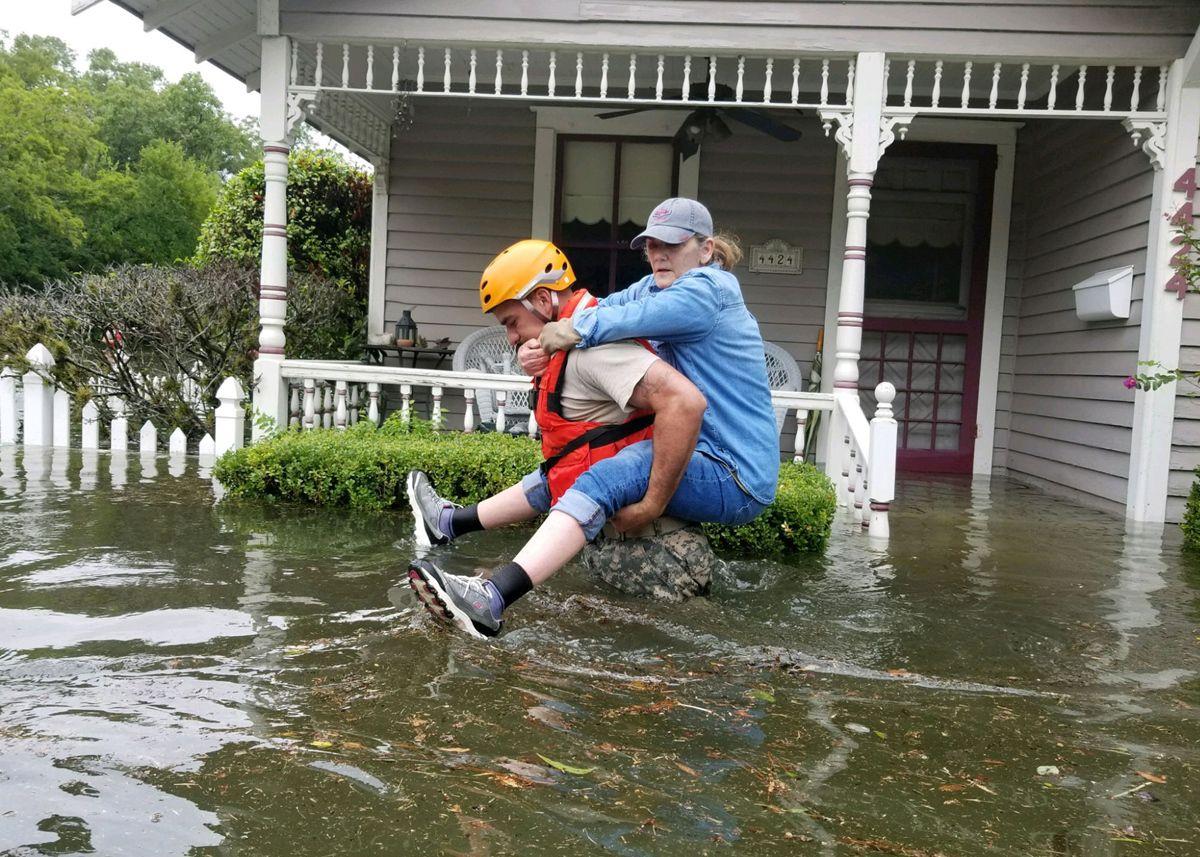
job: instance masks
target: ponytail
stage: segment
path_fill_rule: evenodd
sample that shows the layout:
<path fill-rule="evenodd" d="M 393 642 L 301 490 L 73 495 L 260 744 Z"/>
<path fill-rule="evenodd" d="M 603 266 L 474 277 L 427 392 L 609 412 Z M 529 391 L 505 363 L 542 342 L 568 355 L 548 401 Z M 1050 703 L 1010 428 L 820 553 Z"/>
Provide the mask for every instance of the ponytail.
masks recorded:
<path fill-rule="evenodd" d="M 741 260 L 744 254 L 740 246 L 738 237 L 728 233 L 720 233 L 711 237 L 714 243 L 713 258 L 721 269 L 731 272 Z"/>

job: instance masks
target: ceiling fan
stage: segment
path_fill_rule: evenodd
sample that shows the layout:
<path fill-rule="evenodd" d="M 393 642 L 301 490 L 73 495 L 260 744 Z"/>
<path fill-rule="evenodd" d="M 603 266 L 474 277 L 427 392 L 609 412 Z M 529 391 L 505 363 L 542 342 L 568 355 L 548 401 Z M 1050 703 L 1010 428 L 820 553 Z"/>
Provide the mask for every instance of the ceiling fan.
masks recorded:
<path fill-rule="evenodd" d="M 672 138 L 684 161 L 694 155 L 705 140 L 717 142 L 728 138 L 732 133 L 724 118 L 733 120 L 784 142 L 792 142 L 801 138 L 801 132 L 777 120 L 765 111 L 748 107 L 730 106 L 701 106 L 687 115 Z M 703 102 L 708 100 L 708 81 L 702 81 L 691 84 L 689 96 L 692 101 Z M 735 101 L 734 90 L 727 85 L 717 84 L 715 88 L 714 101 Z M 650 106 L 597 114 L 599 119 L 610 119 L 654 109 Z"/>

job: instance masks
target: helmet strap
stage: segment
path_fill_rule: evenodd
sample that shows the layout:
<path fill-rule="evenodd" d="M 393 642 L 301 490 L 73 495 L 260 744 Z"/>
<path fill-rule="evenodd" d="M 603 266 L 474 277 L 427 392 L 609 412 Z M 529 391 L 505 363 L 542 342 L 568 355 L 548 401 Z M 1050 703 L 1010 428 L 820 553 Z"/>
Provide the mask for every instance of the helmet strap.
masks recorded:
<path fill-rule="evenodd" d="M 548 318 L 532 304 L 530 300 L 526 298 L 521 299 L 522 305 L 543 323 L 548 323 L 553 320 L 557 319 L 559 308 L 559 300 L 557 291 L 550 291 L 550 295 L 552 303 L 552 317 Z"/>

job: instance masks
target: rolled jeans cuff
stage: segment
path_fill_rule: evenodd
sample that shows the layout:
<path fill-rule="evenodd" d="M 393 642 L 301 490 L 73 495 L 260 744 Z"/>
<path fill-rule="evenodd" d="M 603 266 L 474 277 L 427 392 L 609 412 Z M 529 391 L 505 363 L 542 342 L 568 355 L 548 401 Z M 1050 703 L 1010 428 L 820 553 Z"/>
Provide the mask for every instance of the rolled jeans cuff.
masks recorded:
<path fill-rule="evenodd" d="M 602 529 L 606 520 L 605 512 L 597 502 L 574 488 L 569 488 L 560 498 L 556 504 L 552 507 L 552 511 L 558 511 L 566 514 L 579 523 L 588 542 L 593 541 Z"/>
<path fill-rule="evenodd" d="M 538 470 L 524 476 L 520 483 L 526 499 L 530 506 L 538 513 L 545 513 L 550 510 L 551 502 L 549 487 L 545 476 Z"/>

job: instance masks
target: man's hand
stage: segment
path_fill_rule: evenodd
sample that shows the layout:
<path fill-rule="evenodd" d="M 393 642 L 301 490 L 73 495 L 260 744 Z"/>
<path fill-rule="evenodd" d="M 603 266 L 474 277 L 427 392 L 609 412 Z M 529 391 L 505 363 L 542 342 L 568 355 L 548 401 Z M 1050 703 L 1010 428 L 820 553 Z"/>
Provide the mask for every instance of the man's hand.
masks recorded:
<path fill-rule="evenodd" d="M 617 511 L 609 521 L 619 532 L 624 533 L 638 532 L 659 518 L 663 513 L 665 507 L 644 499 Z"/>
<path fill-rule="evenodd" d="M 517 352 L 518 361 L 524 374 L 536 378 L 540 377 L 548 367 L 549 358 L 537 339 L 530 339 L 521 345 Z"/>
<path fill-rule="evenodd" d="M 580 335 L 575 331 L 569 318 L 557 321 L 549 322 L 543 326 L 539 339 L 542 347 L 548 355 L 574 347 L 581 339 Z"/>

